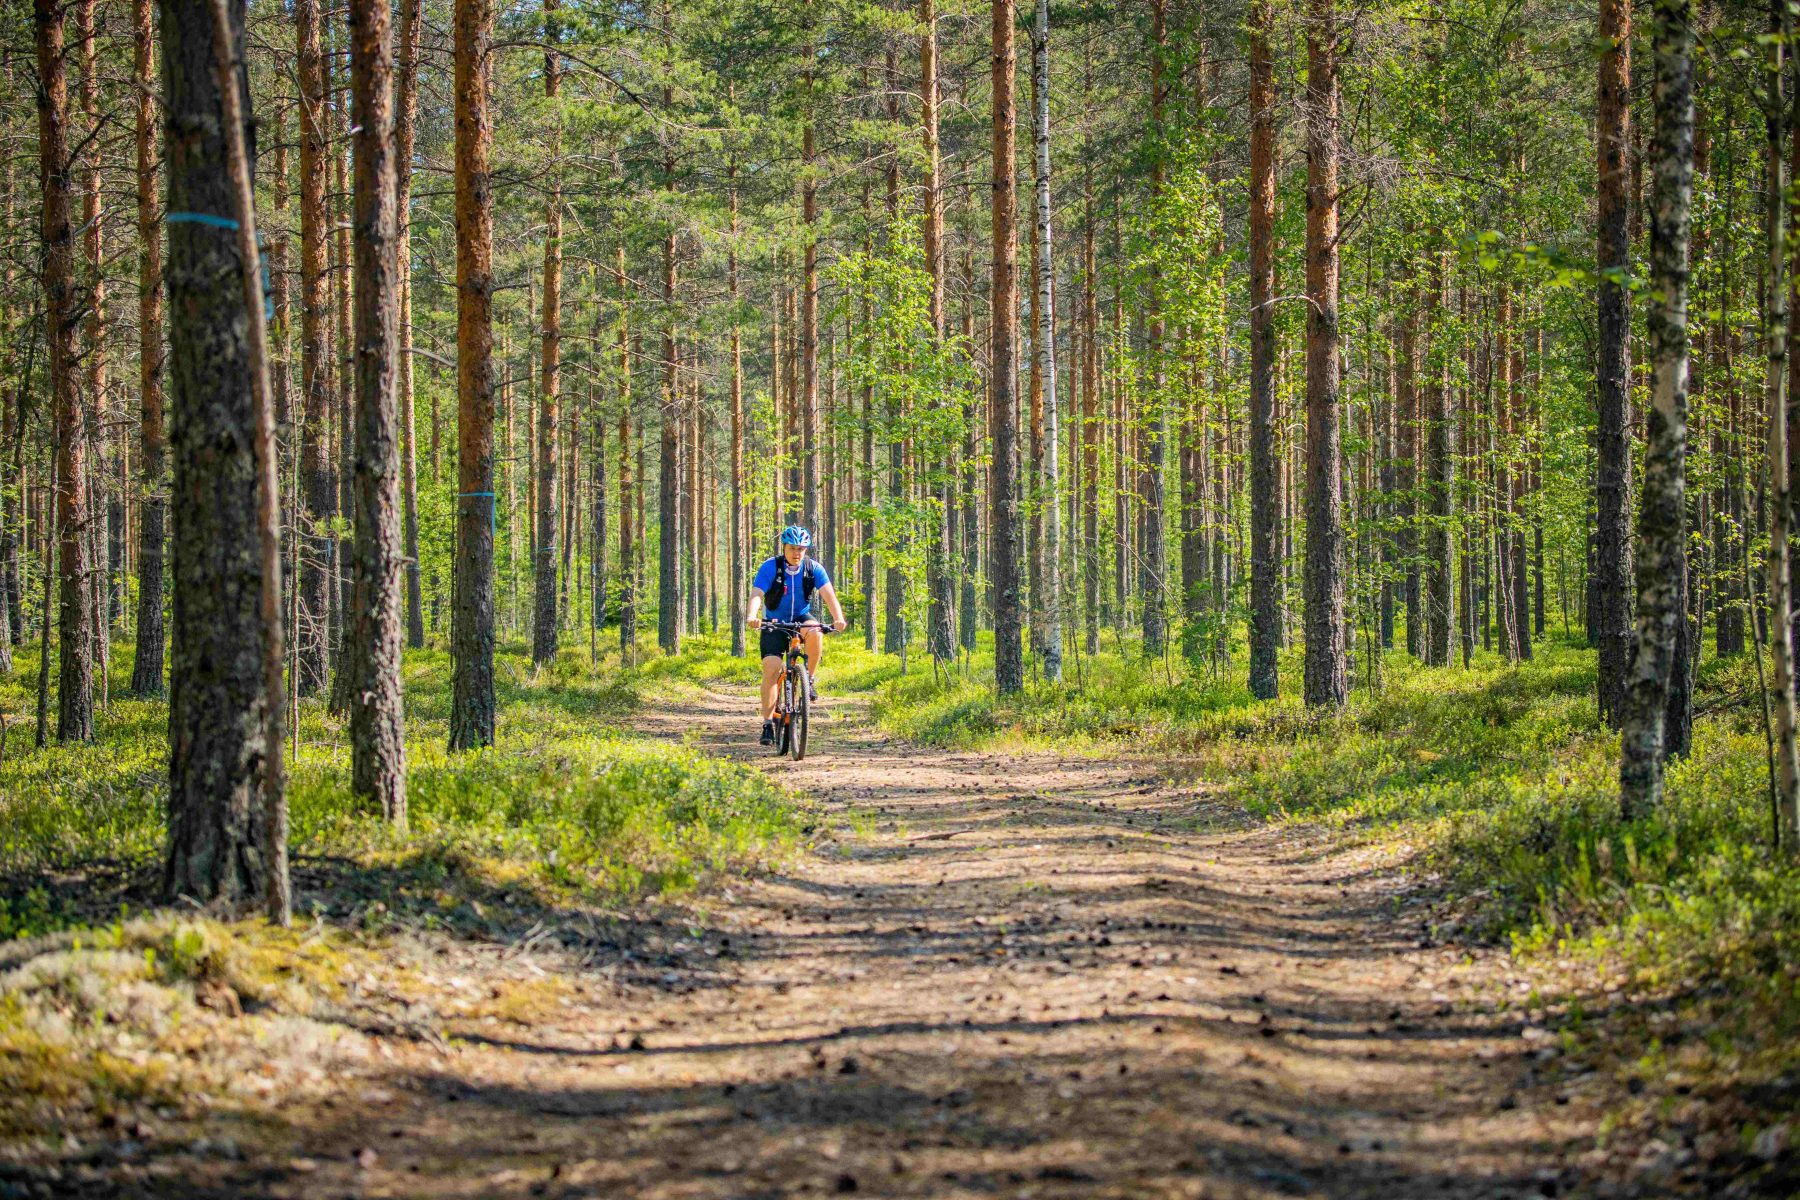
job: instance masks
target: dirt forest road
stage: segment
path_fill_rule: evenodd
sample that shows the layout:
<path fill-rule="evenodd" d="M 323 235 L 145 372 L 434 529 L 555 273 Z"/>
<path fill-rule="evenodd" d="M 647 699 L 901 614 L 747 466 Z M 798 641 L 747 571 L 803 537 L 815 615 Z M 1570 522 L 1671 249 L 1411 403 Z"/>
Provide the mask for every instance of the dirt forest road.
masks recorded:
<path fill-rule="evenodd" d="M 820 797 L 838 834 L 784 873 L 722 888 L 706 897 L 708 930 L 666 974 L 634 977 L 606 1007 L 576 1009 L 560 1020 L 391 1057 L 389 1107 L 347 1114 L 309 1138 L 303 1176 L 276 1166 L 256 1190 L 294 1196 L 778 1197 L 809 1193 L 933 1197 L 1456 1197 L 1460 1200 L 1571 1195 L 1575 1116 L 1536 1077 L 1539 1058 L 1515 1011 L 1524 989 L 1502 957 L 1422 944 L 1419 912 L 1398 880 L 1289 832 L 1245 826 L 1193 788 L 1166 784 L 1148 767 L 1032 755 L 928 752 L 887 741 L 843 701 L 831 701 L 806 764 L 764 759 L 767 768 Z M 730 756 L 757 757 L 749 694 L 715 693 L 647 717 L 655 730 Z"/>

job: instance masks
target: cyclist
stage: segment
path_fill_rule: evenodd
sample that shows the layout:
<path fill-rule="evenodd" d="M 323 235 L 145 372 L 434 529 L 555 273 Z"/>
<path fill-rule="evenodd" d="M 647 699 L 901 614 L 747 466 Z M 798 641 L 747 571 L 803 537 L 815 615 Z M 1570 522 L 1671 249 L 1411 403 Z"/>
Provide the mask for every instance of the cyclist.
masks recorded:
<path fill-rule="evenodd" d="M 746 625 L 761 632 L 762 681 L 761 685 L 762 745 L 773 744 L 775 734 L 773 718 L 790 635 L 787 631 L 762 629 L 764 617 L 758 615 L 759 607 L 768 620 L 810 625 L 802 634 L 809 665 L 809 699 L 818 699 L 814 680 L 823 656 L 823 635 L 813 612 L 814 598 L 821 598 L 831 611 L 833 629 L 841 632 L 848 626 L 828 572 L 807 553 L 813 541 L 808 530 L 796 525 L 785 528 L 779 538 L 782 553 L 761 563 L 752 583 Z"/>

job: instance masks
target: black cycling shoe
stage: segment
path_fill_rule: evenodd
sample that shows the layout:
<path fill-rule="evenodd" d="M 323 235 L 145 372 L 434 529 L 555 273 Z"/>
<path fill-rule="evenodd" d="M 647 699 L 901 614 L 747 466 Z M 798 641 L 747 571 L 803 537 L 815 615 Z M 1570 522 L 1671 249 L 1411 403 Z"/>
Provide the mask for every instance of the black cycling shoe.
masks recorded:
<path fill-rule="evenodd" d="M 808 681 L 808 689 L 809 701 L 816 704 L 819 699 L 816 683 L 809 674 Z"/>
<path fill-rule="evenodd" d="M 774 729 L 774 725 L 773 721 L 765 721 L 763 725 L 760 740 L 760 744 L 765 745 L 773 745 L 775 738 Z"/>

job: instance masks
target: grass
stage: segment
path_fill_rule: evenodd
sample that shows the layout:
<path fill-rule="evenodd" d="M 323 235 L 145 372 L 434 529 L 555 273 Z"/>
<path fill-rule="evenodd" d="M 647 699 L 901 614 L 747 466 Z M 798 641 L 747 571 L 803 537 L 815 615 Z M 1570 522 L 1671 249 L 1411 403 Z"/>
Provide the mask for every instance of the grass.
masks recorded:
<path fill-rule="evenodd" d="M 803 840 L 812 818 L 798 800 L 752 769 L 709 758 L 689 747 L 634 738 L 622 727 L 637 706 L 647 673 L 591 668 L 572 650 L 545 671 L 532 673 L 519 646 L 498 655 L 499 717 L 494 748 L 456 756 L 445 751 L 451 662 L 439 651 L 410 652 L 405 660 L 411 830 L 399 837 L 349 791 L 349 756 L 343 723 L 311 699 L 302 704 L 299 742 L 291 764 L 290 817 L 300 908 L 406 911 L 427 922 L 460 914 L 482 921 L 481 902 L 521 891 L 542 904 L 679 891 L 705 875 L 783 853 Z M 0 707 L 14 716 L 0 773 L 0 941 L 110 918 L 120 905 L 150 901 L 163 848 L 167 761 L 166 702 L 117 699 L 99 716 L 94 744 L 34 750 L 26 721 L 36 662 L 28 652 L 0 689 Z M 121 696 L 130 671 L 128 648 L 121 648 L 112 666 L 113 695 Z"/>

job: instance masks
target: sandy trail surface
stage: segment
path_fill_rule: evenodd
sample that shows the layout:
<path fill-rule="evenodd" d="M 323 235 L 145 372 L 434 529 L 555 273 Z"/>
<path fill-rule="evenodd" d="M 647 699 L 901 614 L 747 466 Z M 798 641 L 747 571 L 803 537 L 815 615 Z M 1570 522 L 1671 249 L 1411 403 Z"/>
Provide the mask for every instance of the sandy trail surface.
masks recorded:
<path fill-rule="evenodd" d="M 941 1197 L 1525 1197 L 1570 1195 L 1577 1119 L 1536 1076 L 1544 1050 L 1517 1016 L 1526 986 L 1501 954 L 1433 945 L 1422 933 L 1422 897 L 1370 856 L 1339 852 L 1301 831 L 1247 824 L 1205 788 L 1169 782 L 1150 764 L 1015 753 L 939 753 L 892 742 L 866 722 L 853 701 L 827 699 L 805 764 L 772 758 L 755 745 L 751 693 L 719 690 L 644 715 L 640 729 L 757 762 L 822 804 L 822 844 L 779 872 L 714 887 L 684 921 L 665 921 L 614 953 L 560 949 L 551 938 L 462 967 L 569 977 L 576 987 L 548 1017 L 443 1025 L 441 1037 L 391 1038 L 333 1107 L 301 1115 L 212 1177 L 220 1192 L 285 1196 L 775 1197 L 809 1193 Z"/>

